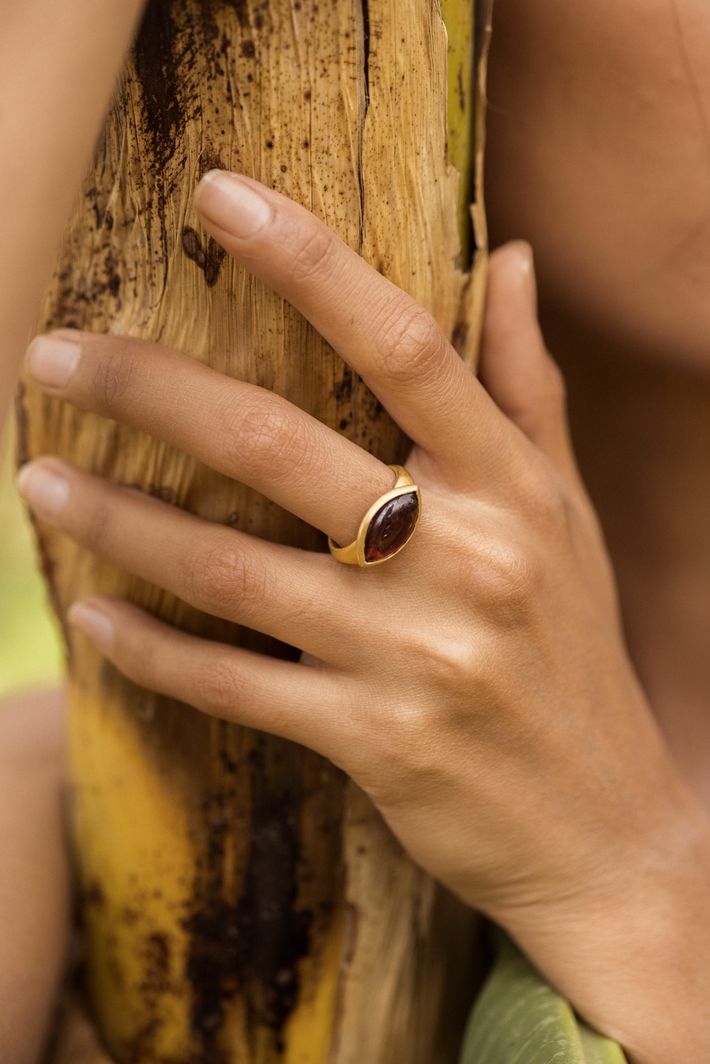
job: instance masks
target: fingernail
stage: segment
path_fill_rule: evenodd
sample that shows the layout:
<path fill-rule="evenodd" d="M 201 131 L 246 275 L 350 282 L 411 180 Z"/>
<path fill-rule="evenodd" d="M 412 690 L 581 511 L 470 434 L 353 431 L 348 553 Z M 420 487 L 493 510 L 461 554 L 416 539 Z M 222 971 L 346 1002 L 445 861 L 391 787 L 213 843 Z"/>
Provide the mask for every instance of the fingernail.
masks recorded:
<path fill-rule="evenodd" d="M 519 245 L 519 254 L 520 270 L 523 283 L 528 290 L 533 308 L 537 311 L 537 287 L 534 266 L 534 258 L 532 248 L 527 242 L 521 241 Z"/>
<path fill-rule="evenodd" d="M 17 477 L 17 486 L 21 495 L 32 509 L 40 516 L 51 518 L 56 517 L 65 505 L 69 495 L 69 484 L 67 480 L 55 471 L 45 466 L 31 463 L 24 466 L 20 471 Z"/>
<path fill-rule="evenodd" d="M 60 389 L 66 387 L 78 364 L 81 353 L 81 345 L 74 341 L 50 335 L 35 338 L 26 351 L 26 369 L 38 382 L 45 386 Z"/>
<path fill-rule="evenodd" d="M 195 202 L 198 211 L 208 219 L 238 238 L 247 238 L 258 232 L 272 218 L 272 209 L 269 203 L 250 186 L 243 182 L 235 175 L 227 171 L 211 170 L 203 176 L 198 186 Z"/>
<path fill-rule="evenodd" d="M 112 644 L 114 632 L 114 625 L 112 620 L 104 613 L 88 602 L 75 602 L 70 608 L 67 615 L 70 624 L 80 630 L 94 642 L 100 649 L 105 651 L 109 650 Z"/>
<path fill-rule="evenodd" d="M 531 246 L 526 242 L 521 241 L 518 245 L 518 249 L 521 273 L 526 277 L 531 276 L 533 269 L 533 256 Z"/>

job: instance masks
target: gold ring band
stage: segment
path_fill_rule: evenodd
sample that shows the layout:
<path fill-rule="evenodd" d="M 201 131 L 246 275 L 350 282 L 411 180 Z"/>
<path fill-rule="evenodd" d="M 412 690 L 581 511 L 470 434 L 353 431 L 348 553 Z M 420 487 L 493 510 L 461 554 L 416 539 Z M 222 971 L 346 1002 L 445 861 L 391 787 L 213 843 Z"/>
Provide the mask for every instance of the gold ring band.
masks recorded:
<path fill-rule="evenodd" d="M 356 538 L 347 546 L 339 546 L 329 536 L 328 543 L 331 554 L 340 562 L 366 568 L 383 563 L 398 554 L 410 540 L 418 523 L 421 513 L 421 496 L 419 488 L 405 468 L 399 465 L 390 465 L 397 478 L 394 486 L 375 501 L 361 521 Z"/>

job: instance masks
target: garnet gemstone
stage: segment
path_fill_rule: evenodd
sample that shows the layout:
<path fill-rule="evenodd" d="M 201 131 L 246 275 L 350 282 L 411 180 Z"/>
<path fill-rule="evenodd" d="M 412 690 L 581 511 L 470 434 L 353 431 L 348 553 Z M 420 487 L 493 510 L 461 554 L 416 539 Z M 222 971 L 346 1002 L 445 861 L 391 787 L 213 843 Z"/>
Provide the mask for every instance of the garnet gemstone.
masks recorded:
<path fill-rule="evenodd" d="M 364 554 L 366 562 L 372 562 L 382 560 L 390 556 L 403 546 L 411 535 L 416 524 L 419 512 L 419 500 L 416 490 L 399 495 L 387 502 L 375 513 L 369 524 L 365 539 Z"/>

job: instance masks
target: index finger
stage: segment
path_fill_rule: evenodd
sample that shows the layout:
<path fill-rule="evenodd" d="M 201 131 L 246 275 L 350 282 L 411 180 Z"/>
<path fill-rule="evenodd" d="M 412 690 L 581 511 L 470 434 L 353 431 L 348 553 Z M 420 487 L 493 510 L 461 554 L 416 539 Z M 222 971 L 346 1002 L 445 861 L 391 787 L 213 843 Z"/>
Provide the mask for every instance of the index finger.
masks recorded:
<path fill-rule="evenodd" d="M 214 169 L 203 177 L 196 194 L 196 205 L 205 229 L 253 273 L 293 304 L 363 379 L 410 438 L 434 456 L 458 458 L 486 438 L 486 423 L 496 416 L 494 405 L 460 358 L 431 314 L 400 288 L 382 276 L 310 211 L 252 178 Z"/>

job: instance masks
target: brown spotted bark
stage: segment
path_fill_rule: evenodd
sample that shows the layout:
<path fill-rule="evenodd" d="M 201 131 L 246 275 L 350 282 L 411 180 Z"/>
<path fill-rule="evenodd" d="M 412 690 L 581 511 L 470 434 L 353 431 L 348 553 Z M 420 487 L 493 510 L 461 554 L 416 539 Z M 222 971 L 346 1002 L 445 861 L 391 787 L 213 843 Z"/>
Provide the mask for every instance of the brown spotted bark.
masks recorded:
<path fill-rule="evenodd" d="M 386 1064 L 454 1062 L 476 971 L 472 915 L 410 862 L 363 794 L 320 757 L 284 741 L 226 724 L 131 686 L 79 639 L 70 642 L 72 829 L 80 882 L 87 1000 L 105 1049 L 118 1064 L 273 1061 Z M 252 174 L 313 209 L 353 247 L 431 310 L 468 362 L 474 359 L 482 287 L 474 283 L 469 250 L 482 242 L 482 210 L 473 167 L 460 174 L 447 157 L 447 36 L 439 6 L 427 0 L 289 0 L 151 0 L 67 234 L 39 328 L 70 326 L 157 339 L 228 373 L 276 390 L 388 462 L 404 460 L 408 444 L 374 397 L 300 315 L 235 264 L 201 231 L 190 202 L 199 175 L 216 165 Z M 133 430 L 75 410 L 28 387 L 21 398 L 22 458 L 48 451 L 214 521 L 310 549 L 324 549 L 324 537 L 254 493 Z M 163 592 L 112 569 L 42 526 L 38 529 L 41 554 L 58 616 L 76 597 L 95 591 L 120 594 L 189 631 L 291 658 L 295 649 L 197 613 Z M 456 52 L 459 121 L 473 123 L 472 52 Z M 87 1063 L 101 1057 L 88 1047 L 86 1028 L 71 1027 Z M 460 199 L 477 202 L 472 215 L 456 210 Z M 479 71 L 484 37 L 482 20 L 478 29 Z"/>

